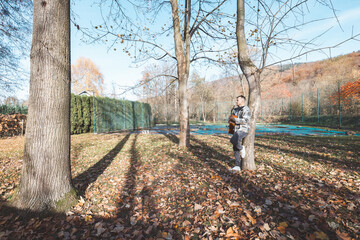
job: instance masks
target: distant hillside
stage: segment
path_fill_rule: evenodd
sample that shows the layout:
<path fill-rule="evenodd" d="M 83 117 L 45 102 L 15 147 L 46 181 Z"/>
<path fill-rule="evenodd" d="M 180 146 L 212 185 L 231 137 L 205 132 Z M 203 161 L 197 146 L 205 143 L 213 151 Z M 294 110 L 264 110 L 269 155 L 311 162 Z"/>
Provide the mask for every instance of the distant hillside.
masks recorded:
<path fill-rule="evenodd" d="M 298 64 L 284 71 L 279 70 L 277 71 L 267 71 L 264 75 L 264 79 L 262 85 L 262 98 L 272 98 L 289 97 L 289 94 L 293 96 L 310 91 L 314 91 L 318 88 L 323 90 L 336 87 L 339 81 L 343 84 L 350 81 L 354 81 L 360 78 L 360 51 L 340 56 L 325 60 L 308 63 Z"/>
<path fill-rule="evenodd" d="M 350 81 L 354 81 L 360 78 L 360 51 L 348 54 L 339 56 L 329 59 L 308 63 L 299 63 L 292 65 L 275 66 L 265 70 L 262 75 L 262 83 L 261 87 L 262 93 L 262 99 L 272 99 L 287 98 L 311 91 L 316 91 L 317 88 L 323 90 L 336 88 L 339 81 L 343 84 Z M 242 88 L 238 77 L 234 76 L 217 80 L 207 83 L 211 85 L 219 101 L 223 101 L 230 98 L 225 96 L 233 97 L 242 93 Z M 246 91 L 247 93 L 247 84 L 245 79 Z"/>

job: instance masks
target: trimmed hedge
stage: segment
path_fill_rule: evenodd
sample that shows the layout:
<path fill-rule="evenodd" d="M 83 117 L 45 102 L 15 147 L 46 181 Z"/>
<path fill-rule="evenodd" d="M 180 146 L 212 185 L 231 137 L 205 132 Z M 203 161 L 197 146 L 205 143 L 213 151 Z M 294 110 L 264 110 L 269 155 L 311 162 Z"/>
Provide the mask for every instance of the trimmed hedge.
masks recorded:
<path fill-rule="evenodd" d="M 19 114 L 27 114 L 28 112 L 28 107 L 26 106 L 17 106 L 19 105 L 14 106 L 4 105 L 0 105 L 0 114 L 7 115 L 18 113 Z"/>
<path fill-rule="evenodd" d="M 95 130 L 97 133 L 121 130 L 133 130 L 143 128 L 148 128 L 152 126 L 151 106 L 146 103 L 136 102 L 124 100 L 120 100 L 104 97 L 95 97 Z M 94 132 L 93 109 L 93 96 L 82 96 L 71 94 L 71 101 L 70 117 L 71 125 L 71 134 L 79 134 L 83 133 Z M 28 107 L 0 105 L 0 114 L 7 115 L 16 113 L 27 114 L 28 112 Z"/>
<path fill-rule="evenodd" d="M 95 130 L 97 133 L 121 130 L 132 130 L 151 127 L 152 123 L 151 106 L 146 103 L 136 102 L 124 100 L 120 100 L 104 97 L 95 97 Z M 94 132 L 93 125 L 93 97 L 76 95 L 72 94 L 71 99 L 71 134 L 77 134 L 90 132 Z"/>

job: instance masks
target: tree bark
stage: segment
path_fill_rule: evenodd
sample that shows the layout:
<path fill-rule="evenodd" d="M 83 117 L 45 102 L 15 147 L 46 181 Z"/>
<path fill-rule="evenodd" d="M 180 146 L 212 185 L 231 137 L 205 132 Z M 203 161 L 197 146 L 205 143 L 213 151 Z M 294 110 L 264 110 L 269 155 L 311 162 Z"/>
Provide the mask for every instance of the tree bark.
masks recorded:
<path fill-rule="evenodd" d="M 244 0 L 237 0 L 237 13 L 236 32 L 238 52 L 238 59 L 240 67 L 244 75 L 248 82 L 249 87 L 249 91 L 248 104 L 250 109 L 252 113 L 252 117 L 250 123 L 250 130 L 248 135 L 244 140 L 244 144 L 246 151 L 246 156 L 242 164 L 242 169 L 254 170 L 256 169 L 255 160 L 254 148 L 255 134 L 257 114 L 259 109 L 260 103 L 260 96 L 261 92 L 260 83 L 260 75 L 256 67 L 253 63 L 249 56 L 244 27 L 245 21 L 245 11 Z"/>
<path fill-rule="evenodd" d="M 172 8 L 172 15 L 174 32 L 175 52 L 177 63 L 177 67 L 179 86 L 179 118 L 180 126 L 179 147 L 188 147 L 190 144 L 189 114 L 187 92 L 187 87 L 189 68 L 189 52 L 187 51 L 185 56 L 184 43 L 181 34 L 180 30 L 179 11 L 177 0 L 169 0 Z M 188 48 L 187 45 L 191 46 L 187 39 L 186 43 L 186 49 Z M 188 35 L 188 29 L 187 32 L 185 35 Z"/>
<path fill-rule="evenodd" d="M 71 68 L 70 61 L 70 0 L 54 0 L 50 1 L 40 0 L 34 0 L 33 7 L 33 34 L 30 60 L 31 66 L 30 85 L 29 110 L 24 150 L 22 173 L 19 190 L 14 199 L 13 205 L 20 209 L 35 211 L 56 211 L 68 204 L 72 204 L 70 200 L 75 200 L 75 193 L 71 182 L 70 159 L 70 73 Z"/>

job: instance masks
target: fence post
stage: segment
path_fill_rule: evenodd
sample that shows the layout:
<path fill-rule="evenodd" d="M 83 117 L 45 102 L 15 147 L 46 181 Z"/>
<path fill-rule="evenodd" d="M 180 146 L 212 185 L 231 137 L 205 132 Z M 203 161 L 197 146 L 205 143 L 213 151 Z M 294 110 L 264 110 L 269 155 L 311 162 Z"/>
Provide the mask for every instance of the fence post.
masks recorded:
<path fill-rule="evenodd" d="M 124 126 L 124 130 L 126 130 L 126 111 L 125 104 L 125 100 L 123 99 L 122 103 L 123 101 L 123 118 Z"/>
<path fill-rule="evenodd" d="M 217 118 L 217 122 L 219 122 L 219 117 L 218 106 L 218 102 L 216 102 L 216 108 Z"/>
<path fill-rule="evenodd" d="M 263 105 L 262 98 L 260 102 L 261 110 L 261 121 L 263 121 Z"/>
<path fill-rule="evenodd" d="M 206 114 L 206 101 L 204 104 L 204 123 L 207 117 Z"/>
<path fill-rule="evenodd" d="M 303 92 L 302 95 L 302 122 L 304 122 L 303 119 Z"/>
<path fill-rule="evenodd" d="M 317 121 L 319 124 L 319 90 L 317 87 Z"/>
<path fill-rule="evenodd" d="M 339 80 L 338 85 L 339 99 L 339 128 L 341 128 L 341 85 Z"/>
<path fill-rule="evenodd" d="M 169 125 L 168 118 L 168 103 L 166 98 L 166 125 Z"/>
<path fill-rule="evenodd" d="M 292 106 L 291 95 L 290 98 L 290 122 L 292 122 Z"/>
<path fill-rule="evenodd" d="M 93 132 L 96 133 L 96 118 L 95 115 L 96 117 L 95 110 L 95 102 L 94 91 L 93 94 Z"/>
<path fill-rule="evenodd" d="M 282 99 L 282 103 L 281 112 L 281 116 L 283 116 L 283 108 L 284 104 L 283 103 L 283 97 Z"/>
<path fill-rule="evenodd" d="M 143 104 L 145 103 L 141 103 L 141 123 L 143 129 L 144 127 L 144 117 Z"/>

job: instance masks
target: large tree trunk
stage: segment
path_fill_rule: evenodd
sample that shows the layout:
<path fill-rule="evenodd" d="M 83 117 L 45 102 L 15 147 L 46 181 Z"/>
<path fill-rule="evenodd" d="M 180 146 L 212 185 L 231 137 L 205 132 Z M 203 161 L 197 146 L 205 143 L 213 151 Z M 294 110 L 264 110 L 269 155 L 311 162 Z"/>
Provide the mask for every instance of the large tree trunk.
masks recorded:
<path fill-rule="evenodd" d="M 189 56 L 185 56 L 184 46 L 184 42 L 181 35 L 180 29 L 179 12 L 177 0 L 170 0 L 171 5 L 172 9 L 172 15 L 174 32 L 175 52 L 176 57 L 177 61 L 177 69 L 179 85 L 179 116 L 180 126 L 179 147 L 188 147 L 190 144 L 189 113 L 187 95 L 187 87 L 189 67 Z M 185 43 L 188 45 L 188 42 Z"/>
<path fill-rule="evenodd" d="M 244 140 L 244 144 L 246 151 L 246 156 L 242 164 L 242 169 L 256 170 L 254 151 L 255 132 L 257 115 L 260 104 L 260 96 L 261 92 L 260 85 L 260 75 L 257 70 L 257 69 L 251 60 L 248 52 L 248 48 L 246 42 L 246 38 L 244 29 L 245 19 L 245 13 L 244 0 L 237 0 L 237 15 L 236 32 L 238 52 L 238 59 L 240 67 L 249 84 L 249 107 L 252 113 L 252 116 L 250 124 L 250 130 L 248 135 Z"/>
<path fill-rule="evenodd" d="M 70 44 L 70 0 L 54 0 L 50 1 L 34 0 L 33 7 L 33 35 L 30 59 L 31 67 L 29 104 L 29 110 L 26 133 L 22 173 L 19 190 L 14 200 L 13 205 L 21 209 L 36 211 L 60 211 L 65 210 L 74 198 L 75 193 L 71 182 L 70 159 Z"/>
<path fill-rule="evenodd" d="M 249 76 L 248 80 L 249 86 L 249 98 L 248 105 L 252 113 L 252 117 L 250 123 L 250 128 L 249 133 L 244 140 L 244 145 L 247 153 L 245 158 L 242 164 L 242 169 L 256 170 L 255 159 L 255 150 L 254 146 L 257 115 L 259 111 L 261 100 L 260 95 L 261 91 L 260 84 L 259 79 L 260 81 L 260 74 L 256 73 L 256 74 Z"/>

